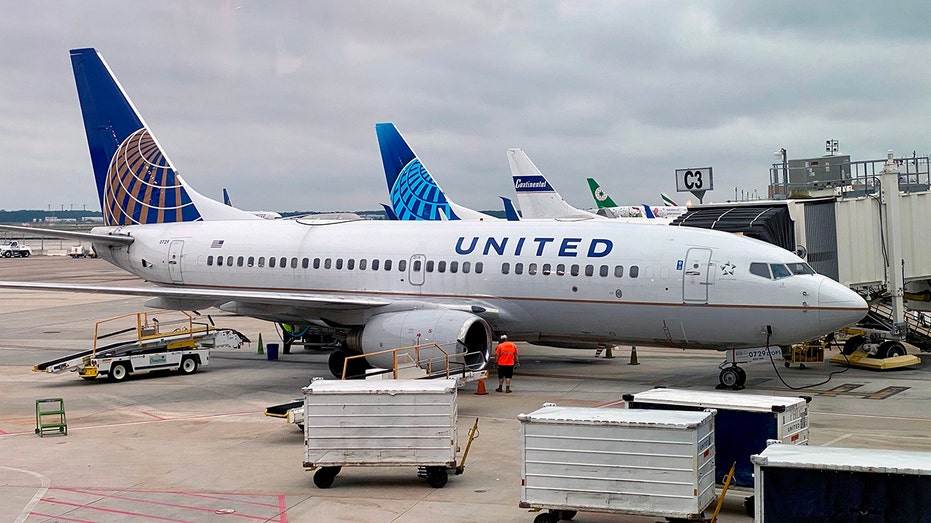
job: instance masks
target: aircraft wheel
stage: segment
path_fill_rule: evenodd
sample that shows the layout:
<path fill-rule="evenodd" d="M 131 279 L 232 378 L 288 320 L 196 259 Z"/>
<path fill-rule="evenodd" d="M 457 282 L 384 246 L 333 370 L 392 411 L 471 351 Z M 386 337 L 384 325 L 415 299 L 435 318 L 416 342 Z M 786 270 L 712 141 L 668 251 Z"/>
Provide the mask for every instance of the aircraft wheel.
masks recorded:
<path fill-rule="evenodd" d="M 430 486 L 434 488 L 442 488 L 448 483 L 448 473 L 446 469 L 442 467 L 428 467 L 427 474 L 427 481 Z"/>
<path fill-rule="evenodd" d="M 193 374 L 198 370 L 198 363 L 196 359 L 192 357 L 185 357 L 182 361 L 180 366 L 180 370 L 182 374 L 188 375 Z"/>
<path fill-rule="evenodd" d="M 862 336 L 855 336 L 845 341 L 842 351 L 843 354 L 848 356 L 852 354 L 857 350 L 862 347 L 863 343 L 865 342 L 865 338 Z"/>
<path fill-rule="evenodd" d="M 341 467 L 322 467 L 315 472 L 313 479 L 314 483 L 318 488 L 325 489 L 330 488 L 341 469 Z"/>
<path fill-rule="evenodd" d="M 112 366 L 110 370 L 109 377 L 110 381 L 119 382 L 123 381 L 129 376 L 129 369 L 125 363 L 117 363 Z"/>
<path fill-rule="evenodd" d="M 740 380 L 739 367 L 732 367 L 723 368 L 719 376 L 720 383 L 723 387 L 730 388 L 734 388 L 739 386 Z"/>
<path fill-rule="evenodd" d="M 892 341 L 881 344 L 878 353 L 881 358 L 888 358 L 907 355 L 907 350 L 900 342 Z"/>
<path fill-rule="evenodd" d="M 740 387 L 744 386 L 746 382 L 747 377 L 746 372 L 743 368 L 739 367 L 734 367 L 737 371 L 738 375 L 738 379 L 737 386 Z"/>

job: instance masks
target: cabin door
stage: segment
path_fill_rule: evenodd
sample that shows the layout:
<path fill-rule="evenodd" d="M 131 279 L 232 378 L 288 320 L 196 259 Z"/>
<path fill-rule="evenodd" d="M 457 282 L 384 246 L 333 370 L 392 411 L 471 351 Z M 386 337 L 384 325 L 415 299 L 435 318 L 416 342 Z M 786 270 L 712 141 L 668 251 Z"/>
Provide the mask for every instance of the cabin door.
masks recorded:
<path fill-rule="evenodd" d="M 683 269 L 683 300 L 687 303 L 708 303 L 708 290 L 710 283 L 710 275 L 711 249 L 703 248 L 692 248 L 687 251 L 685 263 Z"/>
<path fill-rule="evenodd" d="M 169 246 L 168 257 L 168 271 L 172 283 L 183 283 L 182 272 L 180 263 L 184 242 L 183 240 L 172 240 Z"/>

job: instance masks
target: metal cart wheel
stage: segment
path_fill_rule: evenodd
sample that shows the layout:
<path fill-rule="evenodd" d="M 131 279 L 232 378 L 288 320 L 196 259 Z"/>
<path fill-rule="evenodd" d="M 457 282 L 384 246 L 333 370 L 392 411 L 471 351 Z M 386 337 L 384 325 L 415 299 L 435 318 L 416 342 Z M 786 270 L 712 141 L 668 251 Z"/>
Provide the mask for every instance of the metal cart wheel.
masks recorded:
<path fill-rule="evenodd" d="M 573 519 L 577 514 L 577 511 L 573 510 L 561 510 L 559 515 L 561 520 L 565 521 L 569 521 Z"/>
<path fill-rule="evenodd" d="M 330 488 L 341 469 L 341 467 L 322 467 L 315 472 L 313 479 L 314 483 L 318 488 L 325 489 Z"/>
<path fill-rule="evenodd" d="M 438 467 L 428 467 L 427 472 L 427 481 L 430 486 L 434 488 L 442 488 L 448 483 L 448 473 L 445 468 L 436 466 Z"/>
<path fill-rule="evenodd" d="M 540 512 L 534 519 L 534 523 L 558 523 L 559 520 L 558 517 L 550 512 Z"/>

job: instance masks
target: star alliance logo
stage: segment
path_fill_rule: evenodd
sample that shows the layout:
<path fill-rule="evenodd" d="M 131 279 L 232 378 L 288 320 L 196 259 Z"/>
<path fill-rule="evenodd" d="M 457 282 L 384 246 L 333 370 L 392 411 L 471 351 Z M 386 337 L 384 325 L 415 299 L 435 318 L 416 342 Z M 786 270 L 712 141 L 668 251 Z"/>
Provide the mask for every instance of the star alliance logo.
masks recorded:
<path fill-rule="evenodd" d="M 737 267 L 729 261 L 722 265 L 721 264 L 722 276 L 733 276 L 736 268 Z"/>

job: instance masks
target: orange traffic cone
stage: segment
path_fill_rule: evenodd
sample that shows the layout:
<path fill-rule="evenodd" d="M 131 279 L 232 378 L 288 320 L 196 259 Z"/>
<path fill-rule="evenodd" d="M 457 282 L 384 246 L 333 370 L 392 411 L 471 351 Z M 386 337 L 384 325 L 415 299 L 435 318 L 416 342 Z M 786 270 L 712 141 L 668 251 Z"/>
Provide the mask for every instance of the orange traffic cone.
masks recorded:
<path fill-rule="evenodd" d="M 488 394 L 485 388 L 485 379 L 482 379 L 478 380 L 478 384 L 477 391 L 474 393 L 477 395 L 486 395 Z"/>

